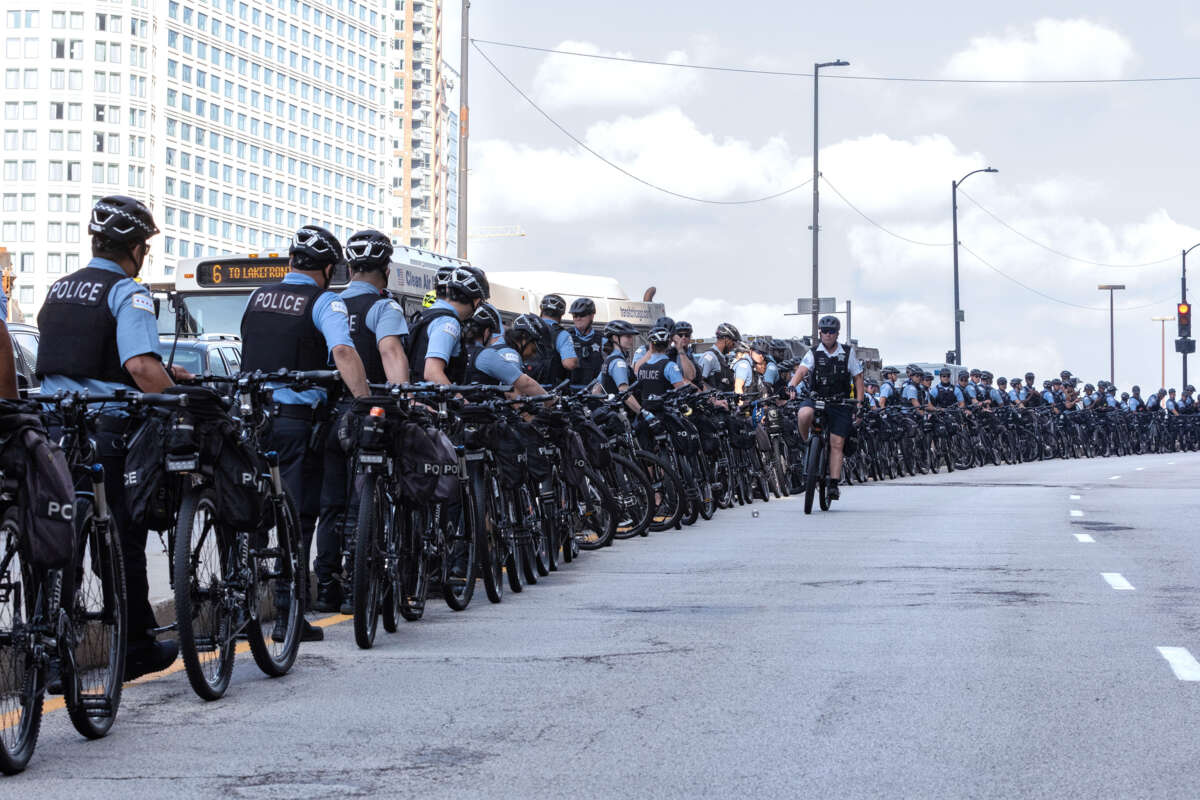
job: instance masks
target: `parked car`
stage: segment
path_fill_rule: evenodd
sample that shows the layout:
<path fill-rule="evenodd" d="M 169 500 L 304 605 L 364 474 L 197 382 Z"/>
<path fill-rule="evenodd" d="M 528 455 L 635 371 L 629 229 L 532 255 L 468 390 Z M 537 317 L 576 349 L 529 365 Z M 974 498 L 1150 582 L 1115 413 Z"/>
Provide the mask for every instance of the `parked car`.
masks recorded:
<path fill-rule="evenodd" d="M 34 326 L 22 323 L 10 322 L 7 326 L 13 343 L 14 355 L 16 364 L 19 388 L 23 390 L 35 390 L 41 385 L 35 374 L 40 336 L 38 329 Z"/>
<path fill-rule="evenodd" d="M 240 338 L 231 334 L 202 334 L 197 336 L 181 335 L 177 340 L 173 334 L 160 335 L 158 351 L 162 356 L 165 365 L 172 356 L 172 349 L 174 348 L 173 363 L 195 374 L 209 373 L 217 375 L 235 375 L 241 370 L 241 345 Z"/>

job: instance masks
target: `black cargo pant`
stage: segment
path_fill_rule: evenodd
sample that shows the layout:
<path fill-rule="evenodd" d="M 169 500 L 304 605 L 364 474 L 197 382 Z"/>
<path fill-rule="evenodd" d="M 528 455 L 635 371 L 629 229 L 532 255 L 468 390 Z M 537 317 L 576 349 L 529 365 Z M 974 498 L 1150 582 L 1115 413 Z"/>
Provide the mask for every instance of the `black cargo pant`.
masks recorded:
<path fill-rule="evenodd" d="M 307 608 L 310 588 L 309 571 L 311 547 L 320 503 L 324 442 L 323 434 L 326 428 L 307 406 L 281 406 L 273 419 L 266 445 L 278 454 L 282 483 L 295 504 L 301 522 L 301 540 L 299 544 L 301 563 L 300 591 L 303 605 Z M 276 607 L 285 610 L 288 604 L 287 594 L 276 591 Z"/>
<path fill-rule="evenodd" d="M 323 583 L 333 580 L 342 570 L 343 531 L 350 530 L 356 525 L 357 499 L 348 481 L 351 477 L 349 473 L 348 455 L 343 449 L 338 436 L 336 420 L 353 404 L 345 402 L 336 406 L 325 442 L 318 526 L 316 532 L 316 554 L 314 569 L 318 582 Z"/>

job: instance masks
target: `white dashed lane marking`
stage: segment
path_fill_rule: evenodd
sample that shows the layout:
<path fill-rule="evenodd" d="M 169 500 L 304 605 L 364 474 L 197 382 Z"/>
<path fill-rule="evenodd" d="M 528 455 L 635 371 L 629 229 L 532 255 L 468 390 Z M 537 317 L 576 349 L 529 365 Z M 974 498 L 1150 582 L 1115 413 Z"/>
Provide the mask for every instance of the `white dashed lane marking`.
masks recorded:
<path fill-rule="evenodd" d="M 1101 573 L 1102 576 L 1113 589 L 1120 591 L 1133 591 L 1135 587 L 1131 584 L 1119 573 Z"/>
<path fill-rule="evenodd" d="M 1074 535 L 1077 540 L 1082 543 L 1094 543 L 1095 541 L 1093 537 L 1088 534 L 1084 534 L 1078 533 Z"/>
<path fill-rule="evenodd" d="M 1114 475 L 1109 478 L 1109 480 L 1116 480 L 1120 478 L 1122 476 L 1118 475 Z"/>
<path fill-rule="evenodd" d="M 1083 517 L 1084 515 L 1082 511 L 1083 510 L 1073 509 L 1069 511 L 1070 517 Z"/>
<path fill-rule="evenodd" d="M 1143 471 L 1144 469 L 1144 467 L 1137 467 L 1136 466 L 1135 471 Z"/>
<path fill-rule="evenodd" d="M 1081 499 L 1079 494 L 1072 494 L 1068 496 L 1070 500 L 1077 500 Z"/>
<path fill-rule="evenodd" d="M 1168 647 L 1160 646 L 1156 649 L 1167 661 L 1178 680 L 1189 681 L 1200 681 L 1200 664 L 1185 647 Z"/>

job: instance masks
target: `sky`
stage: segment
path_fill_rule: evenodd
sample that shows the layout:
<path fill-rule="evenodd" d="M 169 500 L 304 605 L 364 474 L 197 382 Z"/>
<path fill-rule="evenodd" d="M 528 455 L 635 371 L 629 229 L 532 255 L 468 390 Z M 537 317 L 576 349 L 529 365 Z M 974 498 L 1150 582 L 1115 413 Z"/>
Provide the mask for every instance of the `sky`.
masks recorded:
<path fill-rule="evenodd" d="M 1011 376 L 1030 369 L 1043 377 L 1065 368 L 1090 381 L 1108 377 L 1108 297 L 1098 284 L 1125 283 L 1116 298 L 1116 380 L 1120 388 L 1160 386 L 1160 316 L 1173 315 L 1179 292 L 1180 251 L 1200 241 L 1195 145 L 1200 129 L 1200 82 L 1002 85 L 823 79 L 820 90 L 820 294 L 854 302 L 853 337 L 881 350 L 884 362 L 940 361 L 954 344 L 950 182 L 988 165 L 1000 172 L 972 175 L 959 194 L 960 279 L 964 364 Z M 473 38 L 684 64 L 811 72 L 813 62 L 846 59 L 852 65 L 824 75 L 1036 80 L 1200 75 L 1200 4 L 1182 2 L 926 3 L 802 4 L 761 0 L 736 6 L 707 0 L 585 3 L 474 1 L 470 28 Z M 764 203 L 720 205 L 685 200 L 648 187 L 585 151 L 527 103 L 474 49 L 470 65 L 470 226 L 520 225 L 527 237 L 471 241 L 469 256 L 487 269 L 547 269 L 614 276 L 634 298 L 652 284 L 673 317 L 691 320 L 700 335 L 726 319 L 746 333 L 807 334 L 809 318 L 785 316 L 812 287 L 811 185 Z M 679 194 L 726 202 L 768 196 L 812 177 L 812 79 L 705 71 L 589 59 L 480 44 L 486 55 L 557 123 L 627 173 Z M 457 60 L 458 3 L 445 5 L 447 59 Z M 1173 352 L 1174 324 L 1168 324 L 1166 386 L 1180 386 L 1180 357 Z M 851 210 L 831 186 L 878 226 Z M 1194 275 L 1200 293 L 1200 248 Z"/>

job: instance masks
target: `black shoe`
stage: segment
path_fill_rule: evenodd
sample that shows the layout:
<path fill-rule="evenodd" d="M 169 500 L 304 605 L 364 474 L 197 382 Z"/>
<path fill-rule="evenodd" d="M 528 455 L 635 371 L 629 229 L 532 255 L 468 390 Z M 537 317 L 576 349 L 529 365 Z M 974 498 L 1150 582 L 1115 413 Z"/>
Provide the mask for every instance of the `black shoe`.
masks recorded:
<path fill-rule="evenodd" d="M 324 632 L 322 628 L 314 626 L 306 620 L 302 620 L 300 635 L 302 642 L 312 642 L 323 641 L 324 637 Z"/>
<path fill-rule="evenodd" d="M 354 612 L 353 607 L 353 598 L 351 595 L 347 595 L 340 604 L 338 610 L 342 615 L 353 615 Z"/>
<path fill-rule="evenodd" d="M 830 478 L 827 487 L 827 495 L 830 501 L 840 499 L 840 494 L 839 481 L 834 479 Z"/>
<path fill-rule="evenodd" d="M 344 606 L 342 586 L 335 578 L 327 581 L 319 581 L 316 599 L 313 605 L 313 610 L 324 612 L 333 612 Z"/>
<path fill-rule="evenodd" d="M 168 668 L 176 659 L 178 655 L 178 643 L 172 640 L 153 641 L 128 646 L 123 681 L 130 681 L 147 674 L 158 672 Z"/>
<path fill-rule="evenodd" d="M 60 661 L 56 656 L 49 661 L 46 679 L 46 692 L 51 695 L 63 695 L 64 691 L 60 669 Z"/>
<path fill-rule="evenodd" d="M 271 635 L 272 642 L 283 643 L 287 638 L 288 615 L 286 610 L 281 611 L 277 610 L 277 614 Z"/>

